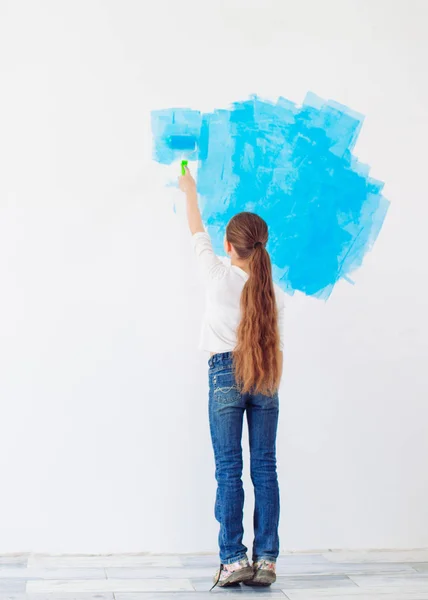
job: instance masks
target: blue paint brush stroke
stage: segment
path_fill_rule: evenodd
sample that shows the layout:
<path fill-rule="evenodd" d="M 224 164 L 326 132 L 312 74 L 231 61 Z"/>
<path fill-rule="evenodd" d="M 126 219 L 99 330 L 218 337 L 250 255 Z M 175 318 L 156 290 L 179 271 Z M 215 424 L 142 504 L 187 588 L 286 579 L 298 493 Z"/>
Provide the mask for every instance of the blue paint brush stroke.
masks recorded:
<path fill-rule="evenodd" d="M 224 254 L 223 239 L 227 222 L 235 213 L 246 210 L 256 212 L 268 222 L 270 235 L 268 248 L 272 259 L 274 278 L 284 290 L 292 294 L 297 290 L 315 297 L 327 299 L 339 278 L 352 283 L 349 274 L 361 265 L 365 255 L 371 248 L 382 226 L 389 204 L 382 194 L 383 183 L 368 177 L 369 167 L 359 162 L 352 153 L 363 122 L 363 116 L 331 100 L 325 101 L 312 93 L 308 93 L 301 107 L 281 97 L 274 103 L 253 97 L 246 101 L 234 103 L 229 110 L 222 109 L 203 114 L 193 109 L 171 109 L 152 112 L 152 128 L 154 139 L 154 159 L 163 164 L 168 164 L 181 157 L 199 161 L 197 179 L 203 217 L 217 253 Z M 191 136 L 197 144 L 197 150 L 171 148 L 170 136 Z"/>

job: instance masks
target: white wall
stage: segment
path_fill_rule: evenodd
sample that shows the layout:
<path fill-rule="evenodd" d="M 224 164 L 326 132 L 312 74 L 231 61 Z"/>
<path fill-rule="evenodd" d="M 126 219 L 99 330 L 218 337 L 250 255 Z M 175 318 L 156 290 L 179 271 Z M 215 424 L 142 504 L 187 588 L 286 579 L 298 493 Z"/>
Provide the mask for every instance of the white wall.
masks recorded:
<path fill-rule="evenodd" d="M 428 8 L 423 0 L 232 1 L 211 3 L 198 1 L 4 1 L 0 1 L 0 163 L 0 398 L 0 552 L 179 552 L 216 550 L 217 528 L 213 513 L 215 481 L 207 418 L 206 357 L 197 350 L 203 299 L 180 201 L 176 215 L 171 208 L 178 192 L 164 185 L 177 166 L 167 169 L 151 161 L 150 109 L 181 105 L 206 110 L 246 98 L 251 92 L 275 100 L 279 94 L 300 103 L 308 90 L 343 103 L 367 116 L 355 152 L 372 167 L 372 175 L 386 182 L 385 193 L 392 205 L 377 243 L 355 276 L 356 285 L 339 284 L 327 303 L 297 295 L 288 300 L 286 366 L 282 390 L 278 456 L 282 496 L 281 549 L 428 546 L 427 323 L 427 227 L 426 160 L 428 94 L 424 56 L 428 50 L 424 24 Z M 251 546 L 251 490 L 246 470 L 248 509 L 246 543 Z"/>

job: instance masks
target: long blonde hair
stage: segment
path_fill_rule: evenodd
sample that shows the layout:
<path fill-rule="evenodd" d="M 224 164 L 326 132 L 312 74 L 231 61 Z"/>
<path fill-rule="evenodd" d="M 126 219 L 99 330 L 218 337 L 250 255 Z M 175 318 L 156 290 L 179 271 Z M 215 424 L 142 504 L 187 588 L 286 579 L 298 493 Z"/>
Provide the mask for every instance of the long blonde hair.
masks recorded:
<path fill-rule="evenodd" d="M 242 393 L 249 392 L 271 395 L 278 389 L 281 371 L 277 309 L 270 257 L 265 247 L 268 239 L 268 228 L 266 222 L 256 214 L 248 212 L 242 212 L 235 215 L 228 224 L 226 230 L 226 239 L 234 248 L 239 258 L 244 260 L 249 259 L 249 277 L 244 286 L 241 297 L 241 318 L 237 332 L 237 344 L 233 354 L 235 378 L 241 386 Z"/>

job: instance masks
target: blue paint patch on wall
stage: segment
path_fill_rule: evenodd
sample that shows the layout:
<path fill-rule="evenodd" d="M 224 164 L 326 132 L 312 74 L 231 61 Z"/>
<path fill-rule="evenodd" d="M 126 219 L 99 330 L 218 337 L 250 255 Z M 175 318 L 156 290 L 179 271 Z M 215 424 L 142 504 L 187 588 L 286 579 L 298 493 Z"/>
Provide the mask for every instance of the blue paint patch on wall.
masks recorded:
<path fill-rule="evenodd" d="M 370 250 L 382 226 L 389 204 L 382 194 L 383 183 L 369 177 L 369 167 L 359 162 L 352 152 L 363 122 L 363 116 L 333 101 L 325 101 L 309 92 L 300 107 L 282 97 L 275 103 L 254 97 L 242 102 L 235 102 L 228 111 L 223 109 L 203 114 L 197 110 L 176 108 L 152 112 L 152 128 L 154 139 L 154 159 L 163 164 L 169 164 L 177 159 L 198 160 L 197 180 L 203 218 L 217 254 L 224 254 L 223 239 L 227 222 L 237 211 L 255 211 L 268 222 L 270 235 L 268 248 L 271 256 L 275 281 L 287 292 L 301 291 L 305 294 L 327 299 L 339 278 L 351 282 L 350 273 L 360 266 L 366 253 Z M 194 140 L 196 148 L 191 141 L 186 147 L 186 140 Z"/>

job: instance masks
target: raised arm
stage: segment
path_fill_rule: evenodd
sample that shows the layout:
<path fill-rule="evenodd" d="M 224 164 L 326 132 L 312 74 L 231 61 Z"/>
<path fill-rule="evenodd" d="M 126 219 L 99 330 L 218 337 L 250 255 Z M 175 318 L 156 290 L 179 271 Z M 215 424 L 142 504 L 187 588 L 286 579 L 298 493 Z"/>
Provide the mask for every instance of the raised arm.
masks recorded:
<path fill-rule="evenodd" d="M 187 167 L 185 167 L 185 175 L 179 177 L 179 186 L 186 196 L 187 214 L 189 227 L 192 235 L 199 232 L 205 232 L 199 207 L 195 181 Z"/>
<path fill-rule="evenodd" d="M 186 196 L 188 222 L 191 233 L 196 256 L 197 256 L 201 272 L 206 282 L 208 282 L 223 277 L 226 271 L 226 267 L 214 252 L 209 234 L 205 230 L 203 224 L 199 207 L 195 181 L 186 166 L 185 168 L 185 175 L 179 177 L 179 186 Z"/>

